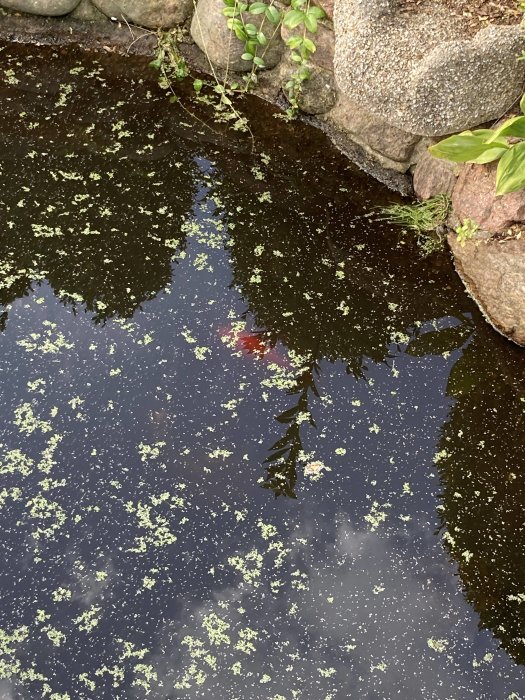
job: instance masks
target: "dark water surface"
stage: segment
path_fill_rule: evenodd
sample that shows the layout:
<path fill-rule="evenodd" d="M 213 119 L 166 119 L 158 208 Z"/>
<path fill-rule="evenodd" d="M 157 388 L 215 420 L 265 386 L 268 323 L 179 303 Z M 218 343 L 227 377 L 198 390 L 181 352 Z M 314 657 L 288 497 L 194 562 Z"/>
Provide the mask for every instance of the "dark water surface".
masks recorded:
<path fill-rule="evenodd" d="M 525 699 L 525 467 L 523 449 L 525 406 L 525 355 L 490 330 L 464 292 L 446 255 L 422 261 L 408 238 L 369 217 L 372 206 L 390 201 L 393 196 L 349 165 L 314 131 L 274 120 L 259 103 L 247 102 L 256 142 L 241 134 L 222 135 L 169 105 L 139 61 L 4 46 L 0 54 L 0 173 L 1 433 L 0 696 L 4 699 L 149 698 L 306 700 L 364 699 Z"/>

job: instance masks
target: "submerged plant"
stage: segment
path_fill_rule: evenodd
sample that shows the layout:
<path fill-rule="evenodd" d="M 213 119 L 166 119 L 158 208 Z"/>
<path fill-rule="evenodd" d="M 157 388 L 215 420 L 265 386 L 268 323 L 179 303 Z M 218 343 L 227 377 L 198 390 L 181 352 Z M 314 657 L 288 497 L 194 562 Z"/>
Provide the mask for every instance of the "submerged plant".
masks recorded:
<path fill-rule="evenodd" d="M 425 256 L 442 249 L 444 241 L 444 236 L 441 230 L 448 216 L 450 208 L 450 198 L 444 194 L 439 194 L 425 201 L 411 204 L 395 204 L 379 208 L 379 219 L 404 227 L 414 232 L 419 246 Z"/>

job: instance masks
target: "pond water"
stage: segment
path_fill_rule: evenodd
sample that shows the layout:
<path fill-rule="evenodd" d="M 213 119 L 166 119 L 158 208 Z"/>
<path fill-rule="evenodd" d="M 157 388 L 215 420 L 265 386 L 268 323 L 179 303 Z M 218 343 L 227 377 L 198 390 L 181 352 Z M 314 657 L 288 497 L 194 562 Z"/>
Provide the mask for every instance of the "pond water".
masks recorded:
<path fill-rule="evenodd" d="M 245 101 L 255 139 L 194 120 L 186 111 L 168 105 L 142 61 L 48 49 L 2 47 L 0 77 L 1 356 L 0 519 L 0 694 L 3 699 L 63 698 L 358 699 L 518 700 L 525 698 L 525 463 L 523 453 L 525 405 L 525 354 L 491 331 L 464 292 L 445 253 L 423 261 L 409 237 L 374 220 L 371 210 L 394 197 L 334 152 L 323 137 L 300 124 L 284 125 L 257 102 Z"/>

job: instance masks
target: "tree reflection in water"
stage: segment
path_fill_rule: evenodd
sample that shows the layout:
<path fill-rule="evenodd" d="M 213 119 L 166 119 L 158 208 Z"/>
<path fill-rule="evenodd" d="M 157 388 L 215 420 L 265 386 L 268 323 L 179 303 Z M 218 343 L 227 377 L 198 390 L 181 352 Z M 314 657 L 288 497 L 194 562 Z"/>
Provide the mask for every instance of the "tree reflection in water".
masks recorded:
<path fill-rule="evenodd" d="M 482 626 L 492 631 L 503 647 L 517 663 L 525 664 L 525 462 L 524 447 L 525 421 L 525 374 L 521 349 L 510 347 L 508 342 L 494 337 L 494 333 L 480 324 L 475 337 L 451 372 L 447 392 L 457 400 L 443 429 L 437 457 L 443 488 L 441 510 L 445 545 L 457 563 L 459 574 L 467 599 L 479 615 Z"/>
<path fill-rule="evenodd" d="M 296 418 L 308 415 L 307 424 L 315 425 L 309 411 L 309 396 L 320 397 L 315 378 L 321 373 L 325 362 L 341 364 L 342 370 L 365 381 L 370 363 L 388 363 L 409 340 L 407 352 L 414 355 L 427 353 L 425 345 L 438 339 L 439 353 L 463 346 L 473 331 L 468 312 L 472 309 L 459 282 L 451 276 L 448 262 L 444 256 L 423 263 L 415 250 L 407 250 L 396 234 L 362 212 L 363 192 L 358 191 L 351 197 L 340 197 L 339 205 L 332 210 L 322 229 L 314 230 L 314 222 L 323 221 L 322 202 L 306 203 L 298 208 L 290 207 L 283 186 L 272 188 L 272 201 L 250 213 L 249 220 L 233 206 L 235 191 L 231 191 L 231 181 L 224 181 L 218 189 L 225 204 L 232 230 L 231 253 L 233 284 L 240 290 L 263 340 L 273 346 L 281 344 L 293 358 L 299 358 L 295 380 L 287 392 L 298 400 L 275 420 L 287 426 L 282 437 L 271 446 L 265 486 L 276 494 L 294 497 L 299 462 L 304 454 L 301 423 Z M 445 318 L 445 322 L 432 333 L 419 334 L 424 323 Z"/>

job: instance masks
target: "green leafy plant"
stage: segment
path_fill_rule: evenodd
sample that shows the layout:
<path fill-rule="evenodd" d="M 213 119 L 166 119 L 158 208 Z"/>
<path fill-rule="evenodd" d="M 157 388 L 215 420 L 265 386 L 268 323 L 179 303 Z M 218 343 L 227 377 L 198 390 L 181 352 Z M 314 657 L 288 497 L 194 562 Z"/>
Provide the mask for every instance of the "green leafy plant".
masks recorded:
<path fill-rule="evenodd" d="M 476 233 L 480 229 L 477 223 L 471 219 L 467 219 L 463 220 L 463 223 L 457 226 L 455 230 L 457 237 L 458 241 L 463 247 L 467 241 L 471 240 Z"/>
<path fill-rule="evenodd" d="M 502 195 L 518 191 L 525 188 L 525 93 L 520 102 L 521 115 L 513 117 L 507 120 L 497 129 L 480 129 L 472 131 L 467 131 L 449 137 L 429 148 L 430 153 L 437 158 L 449 160 L 454 162 L 484 164 L 499 160 L 496 178 L 496 195 Z M 525 2 L 521 1 L 518 6 L 525 14 Z M 524 52 L 517 60 L 525 60 Z"/>
<path fill-rule="evenodd" d="M 299 111 L 299 99 L 305 82 L 310 79 L 311 73 L 307 63 L 317 48 L 313 40 L 306 34 L 315 35 L 318 28 L 318 20 L 324 18 L 325 14 L 323 10 L 316 6 L 311 6 L 310 0 L 292 0 L 291 9 L 284 15 L 283 22 L 285 27 L 292 30 L 297 29 L 302 33 L 296 34 L 287 40 L 286 44 L 290 51 L 290 58 L 296 65 L 296 69 L 285 83 L 284 88 L 290 105 L 285 114 L 285 118 L 293 120 Z"/>
<path fill-rule="evenodd" d="M 176 31 L 157 31 L 157 44 L 154 58 L 149 65 L 160 72 L 158 82 L 160 87 L 168 93 L 171 102 L 179 102 L 179 96 L 175 88 L 176 83 L 191 77 L 191 72 L 179 49 L 180 37 Z M 229 86 L 220 82 L 215 75 L 214 80 L 204 80 L 195 76 L 193 83 L 194 97 L 196 101 L 212 106 L 215 121 L 227 123 L 236 131 L 251 132 L 246 118 L 236 108 L 233 102 L 233 96 L 238 85 L 234 84 Z M 181 103 L 181 107 L 187 111 L 185 107 Z"/>
<path fill-rule="evenodd" d="M 240 58 L 252 64 L 251 72 L 243 78 L 248 89 L 257 83 L 256 70 L 266 68 L 264 56 L 273 37 L 279 29 L 282 19 L 282 13 L 274 4 L 272 0 L 270 4 L 259 2 L 248 3 L 237 0 L 222 0 L 226 6 L 223 10 L 223 14 L 228 18 L 228 27 L 240 41 L 244 42 L 244 52 Z M 252 22 L 246 21 L 246 15 L 263 16 L 258 26 Z M 267 24 L 271 29 L 271 34 L 269 38 L 265 32 Z"/>
<path fill-rule="evenodd" d="M 444 240 L 444 235 L 440 230 L 444 225 L 449 213 L 451 204 L 450 199 L 447 195 L 441 194 L 424 201 L 411 204 L 395 204 L 379 208 L 379 214 L 378 219 L 401 226 L 412 231 L 416 234 L 417 242 L 424 257 L 443 248 Z"/>
<path fill-rule="evenodd" d="M 297 67 L 284 86 L 289 105 L 284 115 L 285 120 L 294 118 L 299 110 L 299 96 L 305 81 L 309 79 L 310 73 L 307 63 L 317 48 L 310 36 L 317 32 L 318 21 L 326 15 L 321 8 L 311 5 L 310 0 L 292 0 L 290 9 L 284 11 L 277 7 L 274 0 L 267 2 L 245 2 L 241 0 L 223 0 L 225 6 L 222 13 L 227 17 L 229 30 L 244 44 L 241 58 L 251 64 L 251 70 L 243 76 L 244 86 L 235 80 L 229 80 L 228 69 L 220 81 L 208 56 L 212 77 L 209 81 L 196 76 L 193 81 L 194 97 L 198 102 L 210 105 L 214 111 L 214 121 L 228 123 L 234 130 L 251 132 L 247 120 L 236 108 L 233 100 L 237 94 L 247 92 L 258 83 L 257 71 L 266 68 L 265 55 L 274 37 L 284 27 L 301 32 L 289 38 L 286 43 L 290 51 L 291 59 Z M 177 31 L 158 31 L 156 51 L 150 66 L 159 71 L 159 86 L 169 94 L 170 102 L 179 102 L 176 83 L 191 77 L 191 71 L 179 48 L 181 37 Z M 250 16 L 255 19 L 250 23 Z"/>
<path fill-rule="evenodd" d="M 484 164 L 499 160 L 496 179 L 496 194 L 501 195 L 517 191 L 525 187 L 525 95 L 521 101 L 520 106 L 522 114 L 509 119 L 496 129 L 480 129 L 472 131 L 467 131 L 449 137 L 429 148 L 430 153 L 435 157 L 455 162 L 466 162 L 480 164 Z"/>
<path fill-rule="evenodd" d="M 160 88 L 171 92 L 173 83 L 183 80 L 188 77 L 190 73 L 186 61 L 179 51 L 177 39 L 173 33 L 159 31 L 157 34 L 157 43 L 154 58 L 149 65 L 160 72 L 159 82 Z M 176 101 L 178 98 L 176 94 L 171 94 L 171 101 Z"/>
<path fill-rule="evenodd" d="M 325 17 L 324 10 L 311 4 L 310 0 L 292 0 L 289 10 L 283 11 L 276 6 L 273 0 L 269 3 L 261 2 L 246 3 L 239 0 L 223 0 L 226 6 L 222 12 L 228 19 L 228 26 L 238 39 L 244 42 L 244 52 L 241 57 L 252 64 L 251 72 L 244 77 L 246 91 L 257 83 L 257 71 L 266 67 L 265 54 L 275 34 L 284 26 L 289 29 L 299 31 L 285 42 L 290 51 L 290 58 L 297 67 L 283 87 L 290 105 L 283 116 L 288 119 L 294 118 L 299 110 L 299 98 L 304 82 L 310 78 L 310 71 L 308 67 L 308 61 L 316 50 L 316 45 L 311 37 L 318 31 L 318 20 Z M 249 15 L 264 15 L 264 19 L 258 26 L 248 21 Z M 271 27 L 271 36 L 265 33 L 265 24 Z"/>

